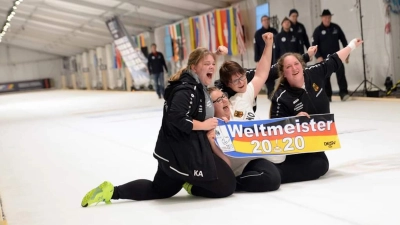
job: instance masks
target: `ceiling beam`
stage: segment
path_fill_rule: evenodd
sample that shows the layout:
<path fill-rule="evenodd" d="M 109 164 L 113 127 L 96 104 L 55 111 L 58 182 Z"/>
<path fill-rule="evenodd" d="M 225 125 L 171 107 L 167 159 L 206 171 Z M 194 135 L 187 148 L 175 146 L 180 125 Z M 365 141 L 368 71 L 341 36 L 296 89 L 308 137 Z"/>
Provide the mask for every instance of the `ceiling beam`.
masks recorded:
<path fill-rule="evenodd" d="M 194 16 L 199 14 L 198 12 L 187 9 L 175 7 L 159 3 L 142 0 L 118 0 L 118 1 L 141 7 L 144 7 L 157 10 L 168 13 L 177 15 L 181 15 L 187 17 Z"/>
<path fill-rule="evenodd" d="M 25 40 L 27 41 L 34 42 L 38 43 L 43 44 L 43 48 L 49 47 L 52 48 L 53 46 L 63 51 L 68 51 L 72 50 L 74 51 L 83 52 L 87 49 L 79 47 L 72 47 L 65 44 L 57 43 L 51 43 L 47 41 L 42 39 L 43 38 L 39 38 L 28 36 L 19 36 L 9 41 L 9 39 L 6 41 L 9 43 L 13 43 L 19 39 Z"/>
<path fill-rule="evenodd" d="M 107 30 L 101 31 L 86 27 L 85 28 L 77 26 L 67 23 L 50 20 L 51 19 L 40 18 L 36 16 L 30 16 L 29 14 L 19 12 L 21 13 L 17 13 L 13 20 L 26 20 L 29 24 L 29 21 L 39 22 L 45 24 L 46 24 L 50 27 L 61 27 L 74 30 L 78 29 L 84 32 L 89 32 L 97 35 L 109 37 L 110 33 Z M 5 11 L 0 9 L 0 13 Z"/>
<path fill-rule="evenodd" d="M 162 23 L 172 21 L 165 18 L 154 16 L 156 15 L 152 15 L 140 14 L 142 13 L 127 11 L 127 10 L 122 13 L 121 18 L 126 18 L 131 20 L 135 20 L 138 19 L 141 21 L 156 22 L 160 22 Z M 44 3 L 40 5 L 40 8 L 44 8 L 70 14 L 77 15 L 83 17 L 88 17 L 86 18 L 93 16 L 92 14 L 66 9 L 59 7 L 46 5 Z M 98 19 L 105 23 L 105 22 L 108 19 L 99 15 Z"/>
<path fill-rule="evenodd" d="M 214 8 L 222 8 L 229 7 L 230 4 L 227 2 L 216 0 L 185 0 L 187 1 L 199 3 L 206 5 L 212 6 Z"/>
<path fill-rule="evenodd" d="M 91 49 L 100 46 L 92 42 L 88 41 L 87 42 L 83 41 L 79 41 L 73 40 L 72 41 L 70 37 L 64 39 L 59 37 L 61 36 L 52 34 L 39 32 L 35 30 L 24 30 L 13 37 L 17 38 L 21 35 L 25 37 L 40 38 L 38 39 L 44 40 L 48 40 L 49 44 L 52 42 L 67 45 L 73 47 L 75 47 L 87 49 Z M 15 32 L 11 32 L 9 33 L 14 33 L 15 35 Z"/>
<path fill-rule="evenodd" d="M 64 57 L 67 56 L 74 55 L 72 54 L 66 54 L 66 52 L 60 52 L 57 50 L 47 50 L 37 45 L 32 45 L 24 43 L 12 43 L 2 42 L 1 44 L 8 46 L 16 47 L 24 49 L 38 52 L 55 55 Z"/>
<path fill-rule="evenodd" d="M 79 19 L 76 17 L 72 15 L 68 16 L 67 15 L 54 12 L 50 12 L 42 10 L 37 10 L 34 15 L 44 16 L 58 19 L 59 20 L 64 20 L 78 24 L 82 24 L 87 22 L 90 18 L 90 14 L 85 14 L 85 17 Z M 130 20 L 129 27 L 132 29 L 137 29 L 135 30 L 144 29 L 149 29 L 150 26 L 151 28 L 152 21 L 144 21 Z M 103 19 L 99 17 L 91 22 L 90 21 L 88 27 L 95 27 L 99 28 L 103 30 L 103 31 L 108 29 L 105 23 L 105 19 Z M 29 13 L 27 12 L 22 9 L 21 11 L 24 15 Z"/>
<path fill-rule="evenodd" d="M 66 36 L 78 37 L 85 40 L 92 42 L 96 39 L 96 41 L 100 39 L 105 42 L 109 42 L 113 40 L 111 36 L 104 37 L 106 36 L 99 36 L 95 34 L 86 33 L 74 32 L 76 33 L 71 32 L 67 32 L 63 29 L 49 29 L 46 25 L 31 23 L 26 24 L 21 22 L 13 21 L 13 28 L 17 26 L 24 26 L 24 28 L 21 27 L 18 29 L 23 30 L 28 30 L 33 29 L 37 31 L 39 31 L 43 33 L 48 33 L 56 35 L 58 35 L 61 37 L 68 37 Z M 11 29 L 9 30 L 13 30 L 15 29 Z"/>

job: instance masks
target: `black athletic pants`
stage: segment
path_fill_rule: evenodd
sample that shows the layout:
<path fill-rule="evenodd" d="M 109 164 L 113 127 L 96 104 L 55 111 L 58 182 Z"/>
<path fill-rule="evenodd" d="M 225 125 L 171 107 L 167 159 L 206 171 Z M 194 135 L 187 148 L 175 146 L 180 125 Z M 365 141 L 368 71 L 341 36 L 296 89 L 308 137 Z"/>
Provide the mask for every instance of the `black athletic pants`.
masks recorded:
<path fill-rule="evenodd" d="M 244 169 L 241 175 L 236 177 L 237 183 L 237 187 L 236 191 L 257 192 L 261 192 L 272 191 L 276 190 L 280 187 L 281 181 L 280 173 L 275 165 L 271 162 L 262 158 L 258 158 L 260 159 L 255 159 L 249 162 Z"/>
<path fill-rule="evenodd" d="M 276 164 L 277 170 L 278 168 L 281 178 L 281 183 L 287 183 L 305 181 L 313 180 L 317 179 L 322 176 L 328 171 L 329 167 L 329 162 L 327 157 L 324 152 L 318 152 L 316 153 L 311 153 L 291 155 L 286 156 L 286 160 L 282 163 Z"/>
<path fill-rule="evenodd" d="M 119 186 L 115 186 L 112 198 L 113 199 L 149 200 L 169 198 L 177 194 L 182 189 L 182 185 L 186 182 L 190 182 L 193 186 L 191 190 L 192 195 L 210 198 L 221 198 L 229 196 L 235 191 L 236 185 L 235 177 L 230 167 L 221 159 L 215 155 L 214 156 L 218 179 L 217 180 L 204 182 L 198 181 L 189 181 L 181 180 L 168 176 L 159 165 L 158 170 L 156 173 L 153 181 L 142 179 L 136 180 Z"/>
<path fill-rule="evenodd" d="M 339 94 L 342 99 L 347 93 L 348 95 L 348 86 L 347 81 L 345 75 L 345 70 L 344 66 L 342 66 L 336 71 L 336 75 L 339 88 Z M 329 99 L 331 100 L 332 94 L 332 88 L 331 84 L 330 77 L 326 79 L 325 87 L 325 91 Z"/>

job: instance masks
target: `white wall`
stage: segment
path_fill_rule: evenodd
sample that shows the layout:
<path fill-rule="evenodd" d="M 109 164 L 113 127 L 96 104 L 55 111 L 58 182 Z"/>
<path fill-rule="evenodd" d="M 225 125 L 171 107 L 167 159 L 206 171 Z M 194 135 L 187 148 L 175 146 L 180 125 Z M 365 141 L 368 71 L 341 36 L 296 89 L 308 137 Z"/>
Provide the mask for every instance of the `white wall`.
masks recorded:
<path fill-rule="evenodd" d="M 385 15 L 385 4 L 380 0 L 362 0 L 361 3 L 363 29 L 366 72 L 367 79 L 383 89 L 385 79 L 388 75 L 393 74 L 392 59 L 392 44 L 390 40 L 390 34 L 385 34 L 384 30 L 386 22 Z M 340 5 L 336 2 L 325 0 L 321 0 L 321 4 L 322 8 L 329 8 L 334 15 L 333 18 L 333 22 L 338 23 L 342 28 L 349 42 L 353 37 L 361 37 L 360 16 L 358 7 L 354 7 L 356 4 L 356 0 L 342 1 Z M 362 48 L 358 49 L 351 55 L 350 62 L 346 67 L 346 75 L 349 85 L 349 89 L 352 89 L 363 80 Z M 332 84 L 337 82 L 332 80 Z"/>
<path fill-rule="evenodd" d="M 392 38 L 391 43 L 392 41 L 392 46 L 390 47 L 393 51 L 393 53 L 392 58 L 394 63 L 392 63 L 393 69 L 393 76 L 394 82 L 400 81 L 400 14 L 396 14 L 392 13 L 390 18 L 391 22 L 391 26 L 392 32 L 391 31 Z"/>
<path fill-rule="evenodd" d="M 399 15 L 392 14 L 392 34 L 384 34 L 384 27 L 386 22 L 385 15 L 385 6 L 382 0 L 362 0 L 363 27 L 365 46 L 365 53 L 366 73 L 367 79 L 371 81 L 383 89 L 386 76 L 393 74 L 396 81 L 400 79 L 400 48 L 398 43 L 400 43 L 400 20 Z M 356 37 L 361 37 L 360 18 L 358 9 L 356 6 L 356 0 L 339 0 L 335 1 L 329 0 L 267 0 L 270 4 L 270 16 L 278 15 L 279 23 L 288 14 L 290 9 L 295 8 L 299 11 L 299 21 L 304 24 L 311 42 L 312 34 L 316 26 L 320 25 L 320 15 L 323 9 L 329 9 L 333 13 L 332 22 L 336 23 L 342 27 L 348 41 Z M 260 1 L 254 0 L 246 0 L 240 3 L 242 18 L 245 28 L 246 46 L 247 50 L 243 57 L 243 64 L 240 56 L 231 57 L 227 56 L 220 58 L 217 63 L 218 66 L 225 60 L 235 60 L 247 68 L 255 67 L 254 59 L 253 38 L 255 31 L 255 8 Z M 350 63 L 345 65 L 347 78 L 350 91 L 355 89 L 364 79 L 363 72 L 362 49 L 360 48 L 351 54 Z M 158 46 L 159 50 L 163 51 L 164 47 L 164 27 L 160 27 L 155 30 L 154 35 L 155 41 Z M 335 74 L 332 78 L 333 91 L 338 91 L 338 87 Z"/>
<path fill-rule="evenodd" d="M 63 68 L 62 64 L 62 60 L 60 56 L 53 55 L 29 50 L 21 48 L 7 46 L 0 43 L 0 82 L 10 82 L 37 79 L 51 78 L 53 81 L 53 85 L 57 88 L 61 87 L 60 80 Z"/>

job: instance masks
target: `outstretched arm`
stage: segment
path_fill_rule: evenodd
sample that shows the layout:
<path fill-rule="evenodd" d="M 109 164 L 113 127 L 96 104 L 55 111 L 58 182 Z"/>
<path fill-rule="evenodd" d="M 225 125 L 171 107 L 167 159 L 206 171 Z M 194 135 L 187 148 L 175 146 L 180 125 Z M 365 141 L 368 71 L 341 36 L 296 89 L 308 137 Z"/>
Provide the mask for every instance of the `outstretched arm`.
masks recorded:
<path fill-rule="evenodd" d="M 343 48 L 337 52 L 336 52 L 340 59 L 341 59 L 343 63 L 349 55 L 351 51 L 355 50 L 358 46 L 359 46 L 364 42 L 359 38 L 355 38 L 344 48 Z"/>
<path fill-rule="evenodd" d="M 266 45 L 265 46 L 263 53 L 259 62 L 256 69 L 254 79 L 253 77 L 252 83 L 254 87 L 254 96 L 257 96 L 263 86 L 268 78 L 269 72 L 271 65 L 272 57 L 273 35 L 273 34 L 269 32 L 264 34 L 263 33 L 262 37 Z"/>

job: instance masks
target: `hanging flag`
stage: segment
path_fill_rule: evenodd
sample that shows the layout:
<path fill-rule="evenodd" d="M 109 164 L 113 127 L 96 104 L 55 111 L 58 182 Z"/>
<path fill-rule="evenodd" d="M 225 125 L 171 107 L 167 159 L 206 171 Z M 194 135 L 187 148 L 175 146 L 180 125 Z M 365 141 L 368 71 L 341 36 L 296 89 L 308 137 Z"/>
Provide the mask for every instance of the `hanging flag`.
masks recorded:
<path fill-rule="evenodd" d="M 221 15 L 220 10 L 215 10 L 215 28 L 217 40 L 216 42 L 217 46 L 219 46 L 223 45 L 224 41 L 222 40 L 224 39 L 223 34 L 223 30 L 222 26 Z"/>
<path fill-rule="evenodd" d="M 221 17 L 222 28 L 223 42 L 223 46 L 229 47 L 228 46 L 228 27 L 227 14 L 227 10 L 225 9 L 221 10 L 220 9 Z"/>
<path fill-rule="evenodd" d="M 235 11 L 236 33 L 237 41 L 237 42 L 239 54 L 243 54 L 246 52 L 246 48 L 245 43 L 244 34 L 241 17 L 240 12 L 239 5 L 235 5 L 234 7 Z"/>
<path fill-rule="evenodd" d="M 186 60 L 188 55 L 187 50 L 188 49 L 187 46 L 187 39 L 185 39 L 189 36 L 187 35 L 189 30 L 186 26 L 185 21 L 189 21 L 188 20 L 184 20 L 181 24 L 182 41 L 182 46 L 183 60 Z M 188 24 L 186 25 L 188 26 Z"/>
<path fill-rule="evenodd" d="M 237 55 L 238 53 L 238 49 L 236 31 L 235 14 L 234 9 L 235 8 L 231 7 L 229 9 L 229 25 L 230 37 L 229 42 L 231 47 L 231 51 L 232 55 Z"/>
<path fill-rule="evenodd" d="M 167 61 L 172 60 L 173 54 L 173 52 L 171 42 L 171 37 L 170 33 L 169 26 L 165 26 L 165 36 L 164 40 L 165 50 L 165 56 L 167 60 Z"/>
<path fill-rule="evenodd" d="M 190 37 L 190 51 L 193 51 L 196 47 L 196 42 L 195 35 L 196 37 L 195 30 L 195 22 L 193 17 L 190 17 L 189 20 Z"/>
<path fill-rule="evenodd" d="M 173 49 L 173 60 L 174 62 L 178 62 L 179 60 L 179 51 L 178 38 L 178 34 L 176 24 L 172 24 L 174 25 L 170 25 L 170 30 L 172 39 Z"/>
<path fill-rule="evenodd" d="M 209 27 L 208 19 L 207 15 L 203 15 L 201 16 L 202 24 L 202 34 L 203 42 L 202 46 L 210 50 L 210 51 L 214 51 L 216 49 L 211 49 L 210 46 L 209 30 L 208 25 Z"/>
<path fill-rule="evenodd" d="M 140 37 L 140 43 L 139 47 L 146 47 L 145 39 L 143 34 L 141 34 Z"/>
<path fill-rule="evenodd" d="M 199 47 L 201 45 L 200 40 L 200 32 L 201 32 L 200 30 L 199 17 L 194 17 L 194 23 L 195 39 L 195 48 Z"/>
<path fill-rule="evenodd" d="M 230 11 L 231 7 L 227 9 L 226 10 L 226 23 L 224 24 L 224 28 L 225 38 L 227 45 L 226 47 L 228 48 L 228 55 L 233 55 L 232 52 L 232 34 L 231 25 L 232 21 L 230 15 Z"/>
<path fill-rule="evenodd" d="M 217 48 L 217 37 L 216 33 L 215 18 L 215 11 L 208 13 L 209 29 L 210 45 L 210 49 L 211 51 L 215 51 Z"/>
<path fill-rule="evenodd" d="M 177 52 L 178 58 L 178 60 L 183 60 L 184 56 L 183 55 L 183 47 L 182 38 L 183 34 L 182 29 L 182 23 L 178 23 L 176 24 L 175 24 L 177 36 L 178 54 Z"/>
<path fill-rule="evenodd" d="M 121 67 L 122 69 L 122 59 L 120 51 L 119 52 L 118 48 L 115 48 L 115 54 L 116 68 L 120 69 Z"/>

